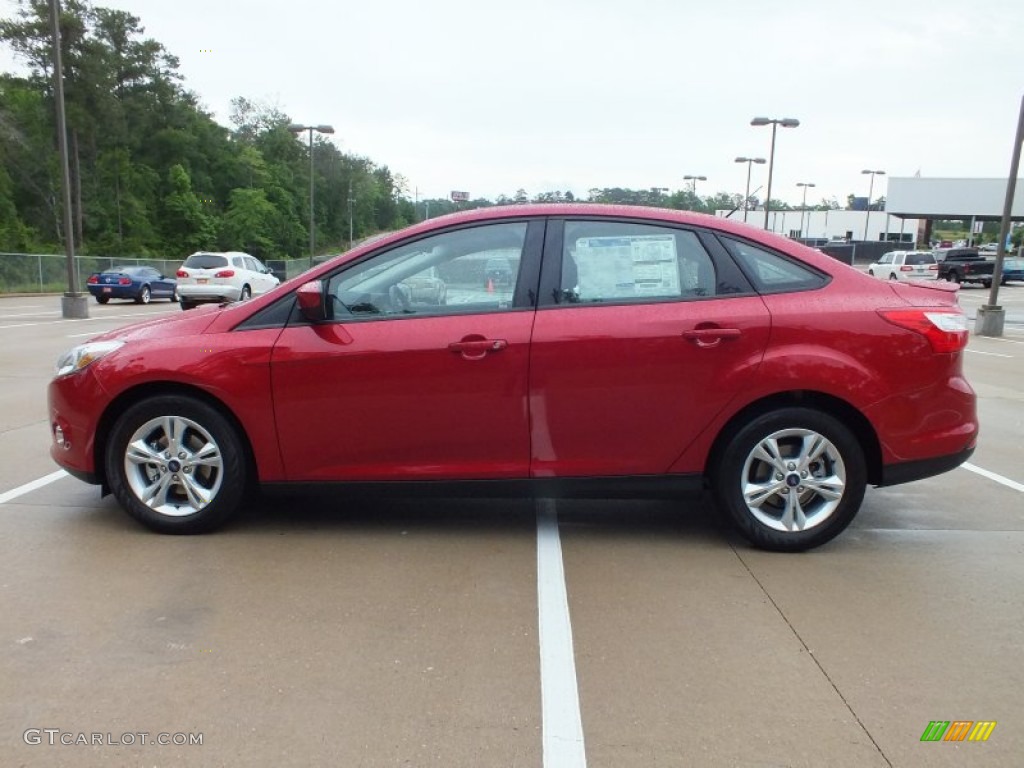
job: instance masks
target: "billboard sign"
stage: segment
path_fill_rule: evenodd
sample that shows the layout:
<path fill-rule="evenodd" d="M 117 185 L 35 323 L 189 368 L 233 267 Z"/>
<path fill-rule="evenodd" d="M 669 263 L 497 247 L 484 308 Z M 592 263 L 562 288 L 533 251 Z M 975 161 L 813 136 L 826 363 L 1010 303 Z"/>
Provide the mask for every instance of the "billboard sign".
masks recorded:
<path fill-rule="evenodd" d="M 451 200 L 454 202 L 464 202 L 469 201 L 470 197 L 468 192 L 462 191 L 452 191 L 450 194 Z"/>

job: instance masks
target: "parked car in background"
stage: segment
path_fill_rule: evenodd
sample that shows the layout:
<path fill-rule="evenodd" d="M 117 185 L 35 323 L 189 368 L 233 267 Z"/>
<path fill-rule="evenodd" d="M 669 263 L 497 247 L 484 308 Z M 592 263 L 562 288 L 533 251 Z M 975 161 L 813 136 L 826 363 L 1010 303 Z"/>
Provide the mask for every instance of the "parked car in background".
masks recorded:
<path fill-rule="evenodd" d="M 991 286 L 995 262 L 987 259 L 975 248 L 954 248 L 943 252 L 938 267 L 938 278 L 955 283 L 980 283 L 986 287 Z"/>
<path fill-rule="evenodd" d="M 331 483 L 337 498 L 346 498 L 346 483 L 409 494 L 556 495 L 608 498 L 714 492 L 718 509 L 754 546 L 783 551 L 805 550 L 831 540 L 855 518 L 868 485 L 888 486 L 947 472 L 969 458 L 977 441 L 976 397 L 961 369 L 969 329 L 954 287 L 940 282 L 883 283 L 797 242 L 730 220 L 673 210 L 621 206 L 545 204 L 485 208 L 432 219 L 354 249 L 251 301 L 201 309 L 105 333 L 62 354 L 48 391 L 52 457 L 71 474 L 111 491 L 129 514 L 157 532 L 197 533 L 214 529 L 243 508 L 249 487 Z M 437 305 L 412 303 L 405 280 L 435 267 L 459 300 Z M 507 292 L 480 286 L 480 264 L 500 252 L 517 265 Z"/>
<path fill-rule="evenodd" d="M 271 270 L 254 257 L 242 252 L 197 252 L 188 257 L 177 272 L 178 296 L 182 309 L 190 309 L 201 303 L 221 303 L 229 301 L 244 301 L 263 294 L 277 286 L 280 282 Z"/>
<path fill-rule="evenodd" d="M 1004 258 L 1002 277 L 1001 283 L 1004 284 L 1011 281 L 1024 281 L 1024 259 L 1020 258 Z"/>
<path fill-rule="evenodd" d="M 164 276 L 159 270 L 148 266 L 119 266 L 90 275 L 86 282 L 86 287 L 99 304 L 105 304 L 111 299 L 129 299 L 141 304 L 147 304 L 153 299 L 165 298 L 174 301 L 178 300 L 176 292 L 176 279 Z"/>
<path fill-rule="evenodd" d="M 511 262 L 508 258 L 500 257 L 487 259 L 485 266 L 485 283 L 494 286 L 507 286 L 511 284 L 513 280 L 513 267 Z"/>
<path fill-rule="evenodd" d="M 978 247 L 979 252 L 984 253 L 988 253 L 995 254 L 998 250 L 998 243 L 987 243 Z"/>
<path fill-rule="evenodd" d="M 936 279 L 938 272 L 936 257 L 931 251 L 892 251 L 882 255 L 877 262 L 872 263 L 868 268 L 868 274 L 877 278 L 885 280 L 913 280 Z"/>

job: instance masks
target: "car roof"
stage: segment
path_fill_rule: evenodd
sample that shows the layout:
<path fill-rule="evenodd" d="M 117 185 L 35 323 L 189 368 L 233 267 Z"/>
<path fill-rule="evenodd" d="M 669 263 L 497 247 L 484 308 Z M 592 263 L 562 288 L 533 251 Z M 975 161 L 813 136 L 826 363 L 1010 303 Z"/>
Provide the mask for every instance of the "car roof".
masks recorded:
<path fill-rule="evenodd" d="M 723 234 L 731 235 L 760 244 L 768 248 L 790 252 L 798 251 L 807 263 L 825 268 L 835 266 L 838 262 L 827 254 L 788 238 L 736 220 L 708 214 L 654 207 L 582 203 L 552 203 L 493 206 L 448 214 L 426 220 L 349 251 L 351 257 L 423 234 L 431 233 L 442 229 L 471 223 L 514 218 L 530 218 L 567 216 L 599 219 L 612 218 L 651 220 L 652 224 L 663 222 L 713 229 Z"/>

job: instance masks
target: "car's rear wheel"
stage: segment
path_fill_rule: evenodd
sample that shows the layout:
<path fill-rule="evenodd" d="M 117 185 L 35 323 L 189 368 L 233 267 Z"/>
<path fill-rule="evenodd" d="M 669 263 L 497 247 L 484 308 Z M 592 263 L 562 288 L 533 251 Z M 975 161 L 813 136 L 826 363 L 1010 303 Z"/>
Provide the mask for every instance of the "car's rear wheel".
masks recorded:
<path fill-rule="evenodd" d="M 894 273 L 890 273 L 889 278 L 889 280 L 894 281 L 898 281 L 898 276 Z"/>
<path fill-rule="evenodd" d="M 98 304 L 107 304 L 109 301 L 109 297 L 104 295 L 99 295 L 95 297 Z"/>
<path fill-rule="evenodd" d="M 111 432 L 105 455 L 107 478 L 112 492 L 130 515 L 146 526 L 161 533 L 190 534 L 207 532 L 219 526 L 237 511 L 245 495 L 249 473 L 243 441 L 231 422 L 210 405 L 190 397 L 168 395 L 149 398 L 129 407 L 116 422 Z"/>
<path fill-rule="evenodd" d="M 150 287 L 147 285 L 142 287 L 142 288 L 135 300 L 138 304 L 146 304 L 150 303 L 151 298 L 151 294 Z"/>
<path fill-rule="evenodd" d="M 179 301 L 181 309 L 186 311 L 195 308 L 196 304 L 192 302 L 187 301 L 181 298 Z"/>
<path fill-rule="evenodd" d="M 752 420 L 729 437 L 712 472 L 711 479 L 717 501 L 742 536 L 758 547 L 778 551 L 802 551 L 828 542 L 847 527 L 860 508 L 866 487 L 866 465 L 863 450 L 855 436 L 837 419 L 820 411 L 794 407 L 771 411 Z"/>
<path fill-rule="evenodd" d="M 870 269 L 869 269 L 867 274 L 870 276 L 874 276 L 874 271 Z"/>
<path fill-rule="evenodd" d="M 248 301 L 251 297 L 251 289 L 249 285 L 244 285 L 241 291 L 240 301 Z"/>

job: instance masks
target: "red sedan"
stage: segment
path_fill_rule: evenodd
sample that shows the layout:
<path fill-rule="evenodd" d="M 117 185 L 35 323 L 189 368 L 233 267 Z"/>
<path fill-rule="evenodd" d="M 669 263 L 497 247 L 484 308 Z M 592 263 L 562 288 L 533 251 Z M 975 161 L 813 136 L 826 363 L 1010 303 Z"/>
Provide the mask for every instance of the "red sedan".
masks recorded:
<path fill-rule="evenodd" d="M 354 249 L 251 301 L 207 308 L 107 333 L 64 354 L 48 391 L 53 458 L 69 472 L 112 493 L 132 516 L 158 532 L 195 533 L 214 529 L 239 509 L 250 486 L 291 483 L 359 485 L 422 492 L 516 495 L 635 496 L 712 489 L 720 509 L 755 546 L 792 552 L 820 545 L 844 530 L 859 509 L 867 485 L 892 485 L 949 471 L 971 456 L 978 435 L 975 394 L 961 372 L 968 327 L 953 286 L 881 283 L 812 249 L 730 220 L 665 210 L 588 205 L 545 205 L 482 209 L 431 220 Z M 417 279 L 427 275 L 444 283 L 445 302 L 418 300 Z M 505 259 L 514 276 L 506 283 L 486 279 L 488 264 Z"/>

